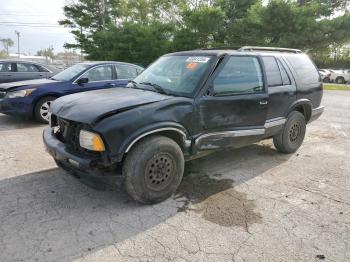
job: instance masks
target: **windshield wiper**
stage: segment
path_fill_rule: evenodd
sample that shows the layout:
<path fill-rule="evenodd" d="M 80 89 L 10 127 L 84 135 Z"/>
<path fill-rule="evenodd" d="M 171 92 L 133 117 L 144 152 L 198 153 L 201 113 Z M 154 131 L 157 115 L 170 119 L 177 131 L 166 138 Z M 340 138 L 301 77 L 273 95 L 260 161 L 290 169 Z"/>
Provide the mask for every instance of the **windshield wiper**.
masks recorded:
<path fill-rule="evenodd" d="M 133 84 L 133 86 L 131 88 L 144 90 L 147 90 L 138 86 L 138 83 L 133 80 L 132 80 L 128 82 Z"/>
<path fill-rule="evenodd" d="M 164 94 L 169 95 L 169 93 L 165 91 L 165 89 L 159 85 L 154 83 L 148 82 L 141 82 L 140 84 L 153 87 L 154 89 L 155 90 L 160 93 Z"/>

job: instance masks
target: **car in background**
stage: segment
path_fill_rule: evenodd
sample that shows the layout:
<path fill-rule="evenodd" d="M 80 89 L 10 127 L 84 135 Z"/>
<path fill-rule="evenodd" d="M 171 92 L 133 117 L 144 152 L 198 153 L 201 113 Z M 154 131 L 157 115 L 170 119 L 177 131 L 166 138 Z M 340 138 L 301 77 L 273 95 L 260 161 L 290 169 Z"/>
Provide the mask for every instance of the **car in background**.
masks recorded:
<path fill-rule="evenodd" d="M 128 63 L 116 62 L 87 62 L 80 63 L 68 68 L 49 79 L 38 79 L 0 84 L 0 113 L 11 115 L 17 115 L 31 117 L 35 117 L 39 122 L 48 123 L 49 119 L 49 109 L 50 105 L 56 98 L 70 94 L 99 89 L 103 89 L 115 87 L 124 87 L 134 78 L 143 71 L 142 67 Z M 94 107 L 94 101 L 91 99 L 91 107 Z"/>
<path fill-rule="evenodd" d="M 339 84 L 347 84 L 345 83 L 350 82 L 350 70 L 332 70 L 331 76 L 330 79 L 331 81 L 336 83 Z"/>
<path fill-rule="evenodd" d="M 330 70 L 326 69 L 319 69 L 319 73 L 321 77 L 323 82 L 326 83 L 330 83 L 331 81 L 331 76 L 332 72 Z"/>
<path fill-rule="evenodd" d="M 0 83 L 5 83 L 18 81 L 34 79 L 49 78 L 56 74 L 62 71 L 52 66 L 45 65 L 33 62 L 24 61 L 10 60 L 0 60 Z"/>

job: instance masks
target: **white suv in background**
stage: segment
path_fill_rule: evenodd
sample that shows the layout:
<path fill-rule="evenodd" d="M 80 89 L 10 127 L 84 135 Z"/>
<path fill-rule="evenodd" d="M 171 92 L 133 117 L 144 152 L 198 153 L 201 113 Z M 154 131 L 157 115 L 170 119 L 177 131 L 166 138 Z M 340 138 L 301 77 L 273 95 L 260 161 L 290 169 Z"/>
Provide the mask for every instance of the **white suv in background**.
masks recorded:
<path fill-rule="evenodd" d="M 338 84 L 347 84 L 345 83 L 350 82 L 350 70 L 332 70 L 331 73 L 330 80 Z"/>

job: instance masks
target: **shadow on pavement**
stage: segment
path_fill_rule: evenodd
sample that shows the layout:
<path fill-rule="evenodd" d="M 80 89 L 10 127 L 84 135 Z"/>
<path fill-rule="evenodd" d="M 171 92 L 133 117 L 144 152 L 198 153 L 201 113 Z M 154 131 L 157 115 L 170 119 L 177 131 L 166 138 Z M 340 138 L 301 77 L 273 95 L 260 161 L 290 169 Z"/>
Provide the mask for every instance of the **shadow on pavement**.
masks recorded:
<path fill-rule="evenodd" d="M 179 212 L 193 210 L 207 220 L 222 226 L 240 226 L 248 230 L 250 224 L 259 222 L 262 216 L 254 211 L 255 205 L 254 200 L 249 200 L 245 194 L 235 190 L 235 186 L 245 182 L 288 160 L 288 156 L 282 156 L 268 146 L 260 145 L 253 145 L 239 150 L 229 150 L 218 152 L 203 158 L 187 163 L 183 182 L 174 198 L 153 206 L 140 205 L 130 200 L 124 191 L 111 190 L 107 191 L 98 191 L 86 186 L 60 169 L 54 169 L 20 176 L 0 181 L 0 248 L 0 261 L 19 260 L 67 260 L 78 257 L 87 252 L 95 251 L 122 241 L 145 231 L 162 223 Z"/>
<path fill-rule="evenodd" d="M 35 120 L 29 118 L 25 118 L 16 116 L 11 116 L 5 115 L 0 113 L 0 131 L 7 131 L 11 130 L 27 128 L 43 126 L 44 128 L 46 125 L 35 122 Z"/>

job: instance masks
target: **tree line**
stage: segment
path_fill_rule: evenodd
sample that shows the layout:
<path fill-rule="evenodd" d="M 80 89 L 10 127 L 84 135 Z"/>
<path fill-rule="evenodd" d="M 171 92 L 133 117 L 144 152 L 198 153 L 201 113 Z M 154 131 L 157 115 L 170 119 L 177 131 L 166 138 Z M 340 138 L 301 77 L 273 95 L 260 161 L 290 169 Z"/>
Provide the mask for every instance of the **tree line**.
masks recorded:
<path fill-rule="evenodd" d="M 65 48 L 81 48 L 86 55 L 87 59 L 100 60 L 116 60 L 144 64 L 148 64 L 164 53 L 202 48 L 229 47 L 234 48 L 246 45 L 255 45 L 297 48 L 308 52 L 322 65 L 342 62 L 338 65 L 350 67 L 349 51 L 343 48 L 350 43 L 350 17 L 348 0 L 272 0 L 268 1 L 258 0 L 79 0 L 68 2 L 64 8 L 66 18 L 58 22 L 70 28 L 76 39 L 76 44 L 66 43 Z"/>

